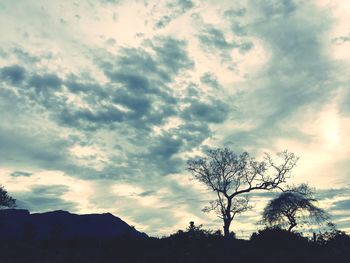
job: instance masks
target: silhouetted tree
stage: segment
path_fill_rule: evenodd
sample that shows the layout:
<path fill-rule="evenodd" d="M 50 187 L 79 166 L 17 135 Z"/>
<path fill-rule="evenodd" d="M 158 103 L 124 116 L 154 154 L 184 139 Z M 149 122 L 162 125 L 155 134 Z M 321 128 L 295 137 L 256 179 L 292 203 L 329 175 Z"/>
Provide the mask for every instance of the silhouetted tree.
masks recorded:
<path fill-rule="evenodd" d="M 187 164 L 187 168 L 199 182 L 204 183 L 207 187 L 215 192 L 218 198 L 214 201 L 210 202 L 210 206 L 203 208 L 204 212 L 215 211 L 218 217 L 222 219 L 224 223 L 224 234 L 226 237 L 230 235 L 229 229 L 232 221 L 236 215 L 244 212 L 249 209 L 249 201 L 246 194 L 252 191 L 261 190 L 269 190 L 281 188 L 281 184 L 285 183 L 286 179 L 295 165 L 298 159 L 293 153 L 286 151 L 276 154 L 280 160 L 277 164 L 269 154 L 265 154 L 265 161 L 257 161 L 245 152 L 239 155 L 236 154 L 227 148 L 220 148 L 216 149 L 210 149 L 206 151 L 206 156 L 188 160 Z"/>
<path fill-rule="evenodd" d="M 187 231 L 190 232 L 194 232 L 199 231 L 202 227 L 202 225 L 196 226 L 194 222 L 195 221 L 190 221 L 189 224 L 188 228 L 187 226 Z"/>
<path fill-rule="evenodd" d="M 16 200 L 10 196 L 4 188 L 3 186 L 0 186 L 0 209 L 7 208 L 15 207 L 16 205 Z"/>
<path fill-rule="evenodd" d="M 317 200 L 313 197 L 314 193 L 307 184 L 303 184 L 287 191 L 282 193 L 277 197 L 271 200 L 265 208 L 263 212 L 263 222 L 267 223 L 270 225 L 277 225 L 279 226 L 288 225 L 288 231 L 290 232 L 293 228 L 297 226 L 298 222 L 296 222 L 302 218 L 310 222 L 313 220 L 317 223 L 320 223 L 328 220 L 328 216 L 325 211 L 315 205 L 314 202 Z"/>
<path fill-rule="evenodd" d="M 215 231 L 207 229 L 203 229 L 203 228 L 202 224 L 198 225 L 195 225 L 194 221 L 190 221 L 188 226 L 185 231 L 183 230 L 179 230 L 174 234 L 173 234 L 169 236 L 175 238 L 194 239 L 198 239 L 215 238 L 222 237 L 222 234 L 220 230 L 215 230 Z M 232 235 L 234 236 L 234 234 L 232 231 Z"/>

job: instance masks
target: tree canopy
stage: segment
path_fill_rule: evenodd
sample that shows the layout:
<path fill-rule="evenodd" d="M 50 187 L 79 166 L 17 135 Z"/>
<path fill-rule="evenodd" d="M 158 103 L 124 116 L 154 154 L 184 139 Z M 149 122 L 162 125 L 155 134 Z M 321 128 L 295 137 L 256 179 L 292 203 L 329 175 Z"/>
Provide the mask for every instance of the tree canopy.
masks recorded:
<path fill-rule="evenodd" d="M 324 210 L 318 207 L 314 204 L 317 200 L 313 197 L 314 193 L 307 184 L 303 184 L 287 191 L 282 193 L 277 197 L 271 200 L 265 208 L 263 212 L 263 221 L 269 225 L 288 226 L 288 232 L 298 225 L 298 221 L 302 219 L 306 220 L 311 223 L 313 222 L 320 223 L 328 220 L 328 216 Z"/>
<path fill-rule="evenodd" d="M 15 207 L 16 205 L 16 200 L 9 195 L 3 186 L 0 186 L 0 209 L 7 208 Z"/>
<path fill-rule="evenodd" d="M 224 235 L 229 236 L 229 228 L 232 221 L 236 215 L 244 212 L 250 208 L 247 194 L 252 191 L 265 190 L 280 189 L 290 175 L 290 172 L 296 164 L 298 159 L 293 153 L 286 151 L 277 154 L 277 160 L 274 160 L 269 154 L 265 154 L 265 159 L 262 161 L 257 161 L 246 152 L 238 154 L 227 148 L 219 148 L 215 149 L 210 149 L 205 152 L 206 156 L 188 160 L 187 165 L 188 170 L 192 173 L 195 179 L 204 184 L 211 190 L 216 193 L 217 199 L 210 202 L 210 206 L 204 208 L 204 212 L 215 211 L 218 217 L 224 221 Z"/>

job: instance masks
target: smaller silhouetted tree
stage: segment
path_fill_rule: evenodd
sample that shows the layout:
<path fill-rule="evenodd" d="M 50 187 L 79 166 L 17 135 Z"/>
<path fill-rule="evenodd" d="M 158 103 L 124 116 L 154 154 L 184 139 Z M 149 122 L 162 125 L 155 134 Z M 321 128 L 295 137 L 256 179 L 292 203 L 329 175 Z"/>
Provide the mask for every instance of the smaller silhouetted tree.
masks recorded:
<path fill-rule="evenodd" d="M 16 200 L 10 196 L 6 190 L 5 190 L 3 186 L 0 186 L 0 209 L 9 208 L 11 208 L 16 206 Z"/>
<path fill-rule="evenodd" d="M 277 197 L 271 200 L 265 208 L 263 212 L 263 221 L 269 225 L 276 225 L 280 227 L 287 225 L 289 232 L 298 225 L 298 220 L 304 219 L 309 222 L 321 223 L 327 221 L 329 217 L 325 211 L 314 204 L 317 200 L 313 197 L 314 193 L 307 184 L 302 184 L 299 186 L 291 189 L 282 193 Z"/>

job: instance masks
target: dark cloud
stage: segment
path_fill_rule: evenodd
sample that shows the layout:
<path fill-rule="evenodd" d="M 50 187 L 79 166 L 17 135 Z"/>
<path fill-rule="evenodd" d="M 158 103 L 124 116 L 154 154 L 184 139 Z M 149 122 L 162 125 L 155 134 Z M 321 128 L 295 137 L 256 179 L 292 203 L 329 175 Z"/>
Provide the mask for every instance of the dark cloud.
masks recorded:
<path fill-rule="evenodd" d="M 332 38 L 332 42 L 338 45 L 342 44 L 346 42 L 349 42 L 350 40 L 350 34 L 349 34 L 345 36 L 340 36 L 333 39 Z"/>
<path fill-rule="evenodd" d="M 114 80 L 113 81 L 122 85 L 124 85 L 129 88 L 131 92 L 135 92 L 135 93 L 139 92 L 152 93 L 152 91 L 156 91 L 157 90 L 152 90 L 151 84 L 147 78 L 148 77 L 132 72 L 115 72 L 110 78 Z"/>
<path fill-rule="evenodd" d="M 11 167 L 24 167 L 37 168 L 51 170 L 63 171 L 78 177 L 93 178 L 98 175 L 97 171 L 93 168 L 78 166 L 71 157 L 70 148 L 74 142 L 74 138 L 61 138 L 51 133 L 45 134 L 42 130 L 32 131 L 26 131 L 22 129 L 16 129 L 16 125 L 11 129 L 4 128 L 0 124 L 0 164 L 3 165 L 5 164 Z"/>
<path fill-rule="evenodd" d="M 187 45 L 187 42 L 179 40 L 172 38 L 159 38 L 153 46 L 154 50 L 157 52 L 159 65 L 164 65 L 167 71 L 168 75 L 172 76 L 179 74 L 181 70 L 194 68 L 194 63 L 189 57 L 186 49 Z"/>
<path fill-rule="evenodd" d="M 168 15 L 164 15 L 166 16 L 163 16 L 159 19 L 155 25 L 156 28 L 162 28 L 168 25 L 174 18 L 174 17 Z"/>
<path fill-rule="evenodd" d="M 216 49 L 220 50 L 227 49 L 231 49 L 236 46 L 234 43 L 231 43 L 227 41 L 225 36 L 223 32 L 220 30 L 216 28 L 208 26 L 202 34 L 198 36 L 199 39 L 202 44 L 203 45 L 207 47 Z"/>
<path fill-rule="evenodd" d="M 77 76 L 71 75 L 66 79 L 65 79 L 63 83 L 69 90 L 70 92 L 84 96 L 82 95 L 86 94 L 90 95 L 90 94 L 99 99 L 108 96 L 108 95 L 101 85 L 93 81 L 86 81 L 86 79 L 82 80 L 81 79 L 82 76 Z"/>
<path fill-rule="evenodd" d="M 32 175 L 32 173 L 20 171 L 15 171 L 11 173 L 10 176 L 15 177 L 28 177 Z"/>
<path fill-rule="evenodd" d="M 253 2 L 257 5 L 258 5 L 262 13 L 265 17 L 266 18 L 270 19 L 281 16 L 287 16 L 291 14 L 293 12 L 297 10 L 297 4 L 295 0 L 281 0 L 283 1 L 276 0 L 268 1 L 270 0 L 259 1 L 255 0 L 251 2 Z"/>
<path fill-rule="evenodd" d="M 225 11 L 224 14 L 225 19 L 229 21 L 231 25 L 231 29 L 232 33 L 236 36 L 242 37 L 247 35 L 247 30 L 244 19 L 248 12 L 246 8 L 245 7 L 241 7 L 241 8 L 230 9 Z"/>
<path fill-rule="evenodd" d="M 55 167 L 55 164 L 64 163 L 67 161 L 65 152 L 68 142 L 60 140 L 54 140 L 50 137 L 36 136 L 39 134 L 29 134 L 23 131 L 19 131 L 11 129 L 0 128 L 0 145 L 2 146 L 0 149 L 0 162 L 5 163 L 5 162 L 19 165 L 27 163 L 38 164 L 39 166 L 50 167 Z"/>
<path fill-rule="evenodd" d="M 114 123 L 122 122 L 125 118 L 125 114 L 120 110 L 116 108 L 112 107 L 102 107 L 96 110 L 84 109 L 80 110 L 72 109 L 63 109 L 59 114 L 59 119 L 60 123 L 66 125 L 80 129 L 90 130 L 94 130 L 105 127 L 111 127 L 112 129 Z"/>
<path fill-rule="evenodd" d="M 54 74 L 46 74 L 42 75 L 33 75 L 29 80 L 28 85 L 35 88 L 38 93 L 46 89 L 58 89 L 62 83 L 61 79 L 56 75 Z"/>
<path fill-rule="evenodd" d="M 182 112 L 181 116 L 185 119 L 189 121 L 202 121 L 208 123 L 221 123 L 226 120 L 227 117 L 230 110 L 230 107 L 222 101 L 217 100 L 213 100 L 210 104 L 204 102 L 196 101 L 192 101 L 190 105 Z"/>
<path fill-rule="evenodd" d="M 331 189 L 333 188 L 327 189 L 316 190 L 316 196 L 318 200 L 331 199 L 333 199 L 339 197 L 350 196 L 350 189 L 345 187 L 343 188 L 339 188 Z"/>
<path fill-rule="evenodd" d="M 51 119 L 65 126 L 90 131 L 102 128 L 114 128 L 119 125 L 128 125 L 136 129 L 150 130 L 153 125 L 161 125 L 171 116 L 177 114 L 179 101 L 169 85 L 173 81 L 174 77 L 193 67 L 193 61 L 188 57 L 186 49 L 186 42 L 170 38 L 157 38 L 146 43 L 154 52 L 146 52 L 144 48 L 136 49 L 125 48 L 121 50 L 120 55 L 114 58 L 109 56 L 104 57 L 97 62 L 110 81 L 103 87 L 91 79 L 70 75 L 65 80 L 52 73 L 38 74 L 29 74 L 28 80 L 16 87 L 23 97 L 36 104 L 40 110 L 46 108 Z M 68 97 L 54 94 L 57 90 L 64 91 L 65 86 L 72 93 L 78 94 L 87 107 L 83 107 L 70 103 Z M 9 71 L 4 70 L 7 76 Z M 20 68 L 16 65 L 15 69 Z"/>
<path fill-rule="evenodd" d="M 130 92 L 125 90 L 122 90 L 114 97 L 113 101 L 118 104 L 123 106 L 132 111 L 133 112 L 127 114 L 129 118 L 140 118 L 145 115 L 149 114 L 152 108 L 152 99 L 145 96 L 139 96 L 137 92 Z"/>
<path fill-rule="evenodd" d="M 174 154 L 178 153 L 183 143 L 182 143 L 181 139 L 175 138 L 171 136 L 169 135 L 171 134 L 165 134 L 167 135 L 161 137 L 157 139 L 156 143 L 157 144 L 150 148 L 150 155 L 153 156 L 157 156 L 161 158 L 167 159 L 171 158 Z"/>
<path fill-rule="evenodd" d="M 39 212 L 57 210 L 61 210 L 74 211 L 77 204 L 69 201 L 62 200 L 62 195 L 69 191 L 69 187 L 62 185 L 36 185 L 31 188 L 29 192 L 20 192 L 14 193 L 14 197 L 18 200 L 18 207 L 23 208 L 30 210 L 32 212 Z"/>
<path fill-rule="evenodd" d="M 143 197 L 146 196 L 150 196 L 156 193 L 156 191 L 152 190 L 147 190 L 149 191 L 145 191 L 139 194 L 139 196 Z"/>
<path fill-rule="evenodd" d="M 51 57 L 51 54 L 49 53 L 45 54 L 41 56 L 38 56 L 31 54 L 27 51 L 20 47 L 15 47 L 12 51 L 11 49 L 11 53 L 15 54 L 20 60 L 31 65 L 34 65 L 42 60 L 42 59 Z"/>
<path fill-rule="evenodd" d="M 56 196 L 60 196 L 65 193 L 68 192 L 69 188 L 68 186 L 64 185 L 49 185 L 51 186 L 43 185 L 34 185 L 31 189 L 31 193 L 34 195 L 47 196 L 51 195 Z"/>
<path fill-rule="evenodd" d="M 111 118 L 109 123 L 125 121 L 134 126 L 147 128 L 149 126 L 156 124 L 160 124 L 168 117 L 175 114 L 177 111 L 176 107 L 177 101 L 168 85 L 173 79 L 177 75 L 182 71 L 193 67 L 193 63 L 188 57 L 186 50 L 186 42 L 168 38 L 166 39 L 159 39 L 150 43 L 156 55 L 154 57 L 144 50 L 140 49 L 123 49 L 115 61 L 101 61 L 100 65 L 106 75 L 114 86 L 109 88 L 109 94 L 106 94 L 106 108 L 103 114 L 98 110 L 94 113 L 81 110 L 75 113 L 65 111 L 61 118 L 66 123 L 72 123 L 72 120 L 82 118 L 93 123 L 108 123 L 108 114 L 105 112 L 113 112 L 114 119 Z M 119 111 L 111 104 L 116 104 L 124 107 L 126 111 Z M 74 89 L 83 90 L 79 86 Z M 72 87 L 75 85 L 68 85 Z"/>
<path fill-rule="evenodd" d="M 247 9 L 245 8 L 240 8 L 236 9 L 231 9 L 227 10 L 224 12 L 224 16 L 230 19 L 237 17 L 241 17 L 245 15 L 247 13 Z"/>
<path fill-rule="evenodd" d="M 114 58 L 114 61 L 106 61 L 104 57 L 101 62 L 99 62 L 102 69 L 106 75 L 113 82 L 125 81 L 127 72 L 133 76 L 138 73 L 142 80 L 142 76 L 153 76 L 161 73 L 158 68 L 156 58 L 152 57 L 149 53 L 142 49 L 130 48 L 123 48 L 120 52 L 119 56 Z"/>
<path fill-rule="evenodd" d="M 129 153 L 127 160 L 128 167 L 119 167 L 108 163 L 101 173 L 93 169 L 80 167 L 68 159 L 69 153 L 69 148 L 78 142 L 82 144 L 81 138 L 70 140 L 49 139 L 51 135 L 37 137 L 26 132 L 17 131 L 11 135 L 18 142 L 27 141 L 20 144 L 2 137 L 11 150 L 5 159 L 24 162 L 32 160 L 32 165 L 65 171 L 69 174 L 74 173 L 78 176 L 114 179 L 145 170 L 144 176 L 159 174 L 163 175 L 180 171 L 183 167 L 183 159 L 174 156 L 183 151 L 196 147 L 211 134 L 208 123 L 216 123 L 224 121 L 227 113 L 220 105 L 217 110 L 214 105 L 219 101 L 208 97 L 207 102 L 201 103 L 194 101 L 184 111 L 184 115 L 179 115 L 181 105 L 189 102 L 188 98 L 181 98 L 174 91 L 172 87 L 174 78 L 195 67 L 188 55 L 185 41 L 168 38 L 156 38 L 145 42 L 145 48 L 134 49 L 122 48 L 117 57 L 107 53 L 95 61 L 109 80 L 105 85 L 101 85 L 88 76 L 68 75 L 65 79 L 49 72 L 40 74 L 28 72 L 28 76 L 16 89 L 21 95 L 24 105 L 31 104 L 29 112 L 41 115 L 46 108 L 45 114 L 58 125 L 82 132 L 88 137 L 98 130 L 115 130 L 119 133 L 124 133 L 123 138 L 132 145 L 144 148 L 138 153 Z M 158 135 L 152 133 L 152 127 L 165 124 L 171 116 L 183 116 L 184 123 L 166 133 Z M 66 92 L 78 95 L 84 106 L 69 102 Z M 41 145 L 39 149 L 32 145 Z M 64 94 L 57 95 L 58 90 Z"/>
<path fill-rule="evenodd" d="M 228 40 L 225 35 L 225 31 L 215 27 L 212 25 L 204 25 L 202 30 L 198 36 L 199 41 L 203 50 L 210 53 L 220 57 L 222 63 L 228 63 L 231 69 L 235 68 L 235 62 L 231 55 L 231 51 L 236 48 L 241 54 L 245 53 L 249 51 L 254 47 L 252 42 L 241 37 L 244 34 L 236 34 L 235 39 Z M 237 36 L 242 35 L 239 37 Z"/>
<path fill-rule="evenodd" d="M 194 7 L 194 5 L 192 1 L 190 0 L 178 0 L 178 3 L 179 5 L 184 11 L 190 9 Z"/>
<path fill-rule="evenodd" d="M 102 4 L 118 4 L 120 1 L 121 0 L 100 0 Z"/>
<path fill-rule="evenodd" d="M 330 210 L 333 211 L 346 211 L 350 210 L 350 199 L 346 200 L 344 200 L 338 201 L 334 203 L 333 204 Z M 349 217 L 350 219 L 350 215 L 348 215 Z"/>
<path fill-rule="evenodd" d="M 7 81 L 9 81 L 14 85 L 18 84 L 24 80 L 26 75 L 26 70 L 22 67 L 17 65 L 14 65 L 10 66 L 4 67 L 0 69 L 0 74 L 1 78 Z"/>
<path fill-rule="evenodd" d="M 215 75 L 209 72 L 206 72 L 206 73 L 202 75 L 200 79 L 202 83 L 203 83 L 213 88 L 217 89 L 221 87 L 221 86 L 217 79 Z"/>
<path fill-rule="evenodd" d="M 184 14 L 190 10 L 194 7 L 194 3 L 190 0 L 179 0 L 175 1 L 169 1 L 166 6 L 167 6 L 168 10 L 167 14 L 162 16 L 156 23 L 155 26 L 156 29 L 160 29 L 165 27 L 173 20 Z"/>

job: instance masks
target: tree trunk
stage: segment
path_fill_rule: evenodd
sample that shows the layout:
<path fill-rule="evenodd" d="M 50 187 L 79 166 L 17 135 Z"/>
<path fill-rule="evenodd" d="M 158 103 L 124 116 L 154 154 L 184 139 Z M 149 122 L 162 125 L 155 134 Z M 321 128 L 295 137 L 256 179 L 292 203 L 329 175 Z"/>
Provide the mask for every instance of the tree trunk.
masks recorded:
<path fill-rule="evenodd" d="M 297 225 L 294 221 L 293 224 L 292 222 L 288 229 L 289 232 L 291 232 L 291 230 Z"/>
<path fill-rule="evenodd" d="M 224 222 L 224 227 L 223 225 L 224 231 L 224 235 L 225 237 L 229 237 L 230 233 L 230 229 L 229 231 L 230 225 L 232 220 L 228 219 L 225 219 Z"/>
<path fill-rule="evenodd" d="M 227 205 L 225 209 L 224 220 L 224 227 L 223 225 L 224 231 L 224 235 L 226 238 L 229 237 L 230 233 L 229 229 L 230 227 L 231 222 L 233 218 L 231 217 L 231 213 L 232 197 L 228 197 L 225 193 L 225 195 L 227 199 Z"/>

